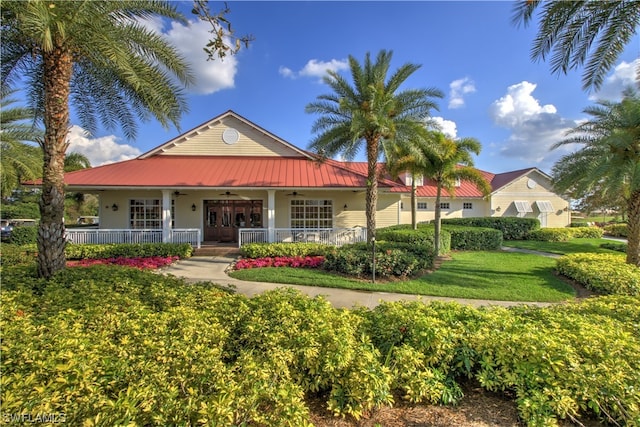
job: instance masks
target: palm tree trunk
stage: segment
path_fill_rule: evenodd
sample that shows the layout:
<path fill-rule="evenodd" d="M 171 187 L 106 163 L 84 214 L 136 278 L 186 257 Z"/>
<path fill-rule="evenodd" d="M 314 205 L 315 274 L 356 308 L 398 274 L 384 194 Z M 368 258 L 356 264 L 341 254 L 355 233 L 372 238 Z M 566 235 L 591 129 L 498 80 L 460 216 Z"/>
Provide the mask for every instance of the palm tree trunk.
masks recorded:
<path fill-rule="evenodd" d="M 44 158 L 42 192 L 39 204 L 41 218 L 37 237 L 38 251 L 38 275 L 48 279 L 65 267 L 65 234 L 63 217 L 64 213 L 64 159 L 67 146 L 67 138 L 69 122 L 69 103 L 70 83 L 72 72 L 72 55 L 63 48 L 57 47 L 51 51 L 44 53 L 43 58 L 45 70 L 44 75 L 44 101 L 45 113 L 44 118 L 45 132 L 43 144 Z"/>
<path fill-rule="evenodd" d="M 439 256 L 440 252 L 440 245 L 441 223 L 441 209 L 440 205 L 441 195 L 441 184 L 437 182 L 437 188 L 435 204 L 434 234 L 434 243 L 435 257 Z"/>
<path fill-rule="evenodd" d="M 628 232 L 627 241 L 628 239 L 626 262 L 633 265 L 640 266 L 640 190 L 633 192 L 627 202 L 628 226 Z"/>
<path fill-rule="evenodd" d="M 417 230 L 417 199 L 416 195 L 417 191 L 416 178 L 412 174 L 412 180 L 411 203 L 411 220 L 412 228 L 413 230 Z"/>
<path fill-rule="evenodd" d="M 368 176 L 366 199 L 367 238 L 367 240 L 370 244 L 375 238 L 376 230 L 376 216 L 378 189 L 378 181 L 377 177 L 378 169 L 378 139 L 375 139 L 367 142 Z"/>

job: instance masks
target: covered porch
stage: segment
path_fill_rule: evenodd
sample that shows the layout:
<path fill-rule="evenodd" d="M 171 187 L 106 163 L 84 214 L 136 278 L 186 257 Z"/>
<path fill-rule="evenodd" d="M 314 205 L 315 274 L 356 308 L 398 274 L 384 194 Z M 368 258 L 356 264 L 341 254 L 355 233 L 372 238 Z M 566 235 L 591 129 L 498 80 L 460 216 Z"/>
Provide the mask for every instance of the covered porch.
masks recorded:
<path fill-rule="evenodd" d="M 237 243 L 213 241 L 204 241 L 204 245 L 211 247 L 220 246 L 231 246 L 240 247 L 245 244 L 262 242 L 277 243 L 311 242 L 337 246 L 366 241 L 366 229 L 358 226 L 353 228 L 334 228 L 312 229 L 290 228 L 239 228 Z M 171 229 L 167 230 L 157 229 L 94 229 L 80 228 L 66 230 L 67 241 L 76 244 L 106 244 L 123 243 L 127 244 L 150 243 L 188 243 L 198 250 L 203 246 L 203 242 L 201 230 L 196 228 L 188 229 Z"/>

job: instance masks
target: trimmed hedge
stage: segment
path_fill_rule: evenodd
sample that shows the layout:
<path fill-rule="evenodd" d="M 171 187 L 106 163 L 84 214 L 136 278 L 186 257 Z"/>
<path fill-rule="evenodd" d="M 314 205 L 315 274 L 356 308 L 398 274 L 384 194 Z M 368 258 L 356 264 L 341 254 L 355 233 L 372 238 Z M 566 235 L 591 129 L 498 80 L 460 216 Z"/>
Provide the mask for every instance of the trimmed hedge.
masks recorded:
<path fill-rule="evenodd" d="M 480 251 L 485 250 L 498 250 L 502 247 L 503 237 L 502 232 L 496 229 L 480 227 L 472 227 L 447 225 L 442 228 L 451 234 L 451 250 L 458 250 Z"/>
<path fill-rule="evenodd" d="M 244 245 L 240 248 L 241 255 L 246 258 L 289 257 L 323 256 L 333 247 L 324 244 L 316 243 L 301 242 L 299 243 L 252 243 Z"/>
<path fill-rule="evenodd" d="M 140 244 L 67 244 L 65 250 L 66 257 L 71 260 L 80 259 L 97 259 L 127 257 L 131 258 L 136 257 L 145 257 L 160 256 L 164 257 L 175 256 L 182 258 L 186 258 L 191 256 L 193 252 L 193 247 L 187 243 L 180 244 L 170 243 L 144 243 Z"/>
<path fill-rule="evenodd" d="M 425 245 L 434 247 L 434 228 L 432 224 L 418 224 L 417 230 L 412 230 L 411 225 L 405 224 L 376 229 L 376 236 L 378 240 L 407 243 L 414 245 Z M 451 234 L 442 227 L 440 238 L 440 252 L 445 254 L 451 251 Z"/>
<path fill-rule="evenodd" d="M 566 228 L 543 228 L 529 232 L 525 239 L 529 240 L 555 242 L 563 242 L 575 238 L 601 238 L 603 235 L 603 230 L 597 227 L 568 227 Z"/>
<path fill-rule="evenodd" d="M 33 244 L 37 242 L 38 228 L 37 224 L 34 226 L 21 226 L 13 227 L 11 234 L 9 238 L 8 243 L 12 244 L 19 245 Z"/>
<path fill-rule="evenodd" d="M 609 254 L 594 254 L 578 253 L 563 256 L 557 260 L 557 269 L 559 273 L 577 281 L 589 289 L 602 294 L 627 295 L 636 296 L 640 295 L 640 267 L 625 263 L 625 255 Z"/>
<path fill-rule="evenodd" d="M 376 241 L 375 272 L 377 277 L 382 278 L 411 276 L 425 269 L 432 268 L 434 260 L 434 251 L 431 245 L 398 242 Z M 371 277 L 373 272 L 373 247 L 365 242 L 346 245 L 326 253 L 323 266 L 325 270 L 358 277 Z"/>
<path fill-rule="evenodd" d="M 602 238 L 604 232 L 601 228 L 597 227 L 592 227 L 586 226 L 588 227 L 571 227 L 569 228 L 572 238 Z"/>
<path fill-rule="evenodd" d="M 571 228 L 543 228 L 536 230 L 534 230 L 527 234 L 526 239 L 529 240 L 551 242 L 565 242 L 571 239 L 572 235 Z"/>
<path fill-rule="evenodd" d="M 471 218 L 451 218 L 443 219 L 441 224 L 491 228 L 499 230 L 503 233 L 503 240 L 524 240 L 528 234 L 532 231 L 540 228 L 540 223 L 538 219 L 532 218 L 504 217 L 475 217 Z"/>
<path fill-rule="evenodd" d="M 604 227 L 604 232 L 609 235 L 615 237 L 628 237 L 628 228 L 627 224 L 609 224 Z"/>

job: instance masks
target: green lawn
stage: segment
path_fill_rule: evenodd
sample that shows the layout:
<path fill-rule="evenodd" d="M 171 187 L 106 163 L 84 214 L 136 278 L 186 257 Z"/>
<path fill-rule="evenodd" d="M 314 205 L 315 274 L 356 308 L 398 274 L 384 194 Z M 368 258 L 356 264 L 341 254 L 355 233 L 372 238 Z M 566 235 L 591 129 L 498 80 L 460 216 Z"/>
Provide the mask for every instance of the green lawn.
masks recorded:
<path fill-rule="evenodd" d="M 537 255 L 502 252 L 473 252 L 453 252 L 451 261 L 447 261 L 435 272 L 413 280 L 376 283 L 370 281 L 349 279 L 319 270 L 276 267 L 240 270 L 232 273 L 232 277 L 243 280 L 326 287 L 450 297 L 493 300 L 537 302 L 557 302 L 573 298 L 575 293 L 572 287 L 554 275 L 555 260 Z"/>
<path fill-rule="evenodd" d="M 615 251 L 598 247 L 603 243 L 614 243 L 610 240 L 604 239 L 585 239 L 581 238 L 572 240 L 565 242 L 545 242 L 528 240 L 516 241 L 504 241 L 502 246 L 533 250 L 561 255 L 575 253 L 621 253 Z"/>

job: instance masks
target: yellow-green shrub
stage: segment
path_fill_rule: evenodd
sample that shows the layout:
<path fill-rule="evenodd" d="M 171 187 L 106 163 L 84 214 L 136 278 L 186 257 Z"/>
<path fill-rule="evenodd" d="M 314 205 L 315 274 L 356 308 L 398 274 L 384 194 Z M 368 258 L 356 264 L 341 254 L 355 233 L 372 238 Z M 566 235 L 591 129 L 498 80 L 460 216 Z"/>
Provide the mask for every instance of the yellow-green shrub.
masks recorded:
<path fill-rule="evenodd" d="M 589 289 L 602 294 L 636 295 L 640 295 L 640 268 L 626 263 L 624 255 L 612 254 L 597 254 L 577 253 L 563 256 L 557 260 L 556 268 L 559 273 L 577 281 Z"/>
<path fill-rule="evenodd" d="M 294 243 L 252 243 L 244 245 L 240 248 L 242 257 L 251 258 L 279 257 L 308 256 L 320 256 L 324 254 L 333 247 L 324 244 L 308 242 L 298 242 Z"/>
<path fill-rule="evenodd" d="M 526 237 L 527 240 L 543 241 L 552 242 L 561 242 L 568 241 L 573 235 L 572 228 L 542 228 L 540 229 L 534 230 L 528 233 Z"/>
<path fill-rule="evenodd" d="M 617 425 L 640 426 L 640 394 L 638 388 L 640 381 L 640 340 L 637 329 L 640 319 L 640 302 L 637 298 L 613 297 L 599 297 L 577 304 L 559 305 L 544 309 L 533 308 L 495 309 L 488 312 L 478 331 L 470 336 L 470 345 L 477 353 L 479 367 L 475 376 L 485 388 L 495 391 L 515 391 L 519 414 L 529 426 L 556 426 L 559 419 L 578 420 L 588 412 Z M 625 310 L 625 317 L 617 314 L 605 305 L 614 305 Z"/>
<path fill-rule="evenodd" d="M 617 224 L 611 224 L 604 226 L 604 230 L 608 235 L 616 237 L 627 237 L 628 235 L 628 228 L 627 224 L 621 223 Z"/>
<path fill-rule="evenodd" d="M 588 226 L 584 227 L 572 227 L 568 228 L 570 231 L 572 238 L 601 238 L 604 232 L 602 228 L 596 227 L 591 227 Z"/>

